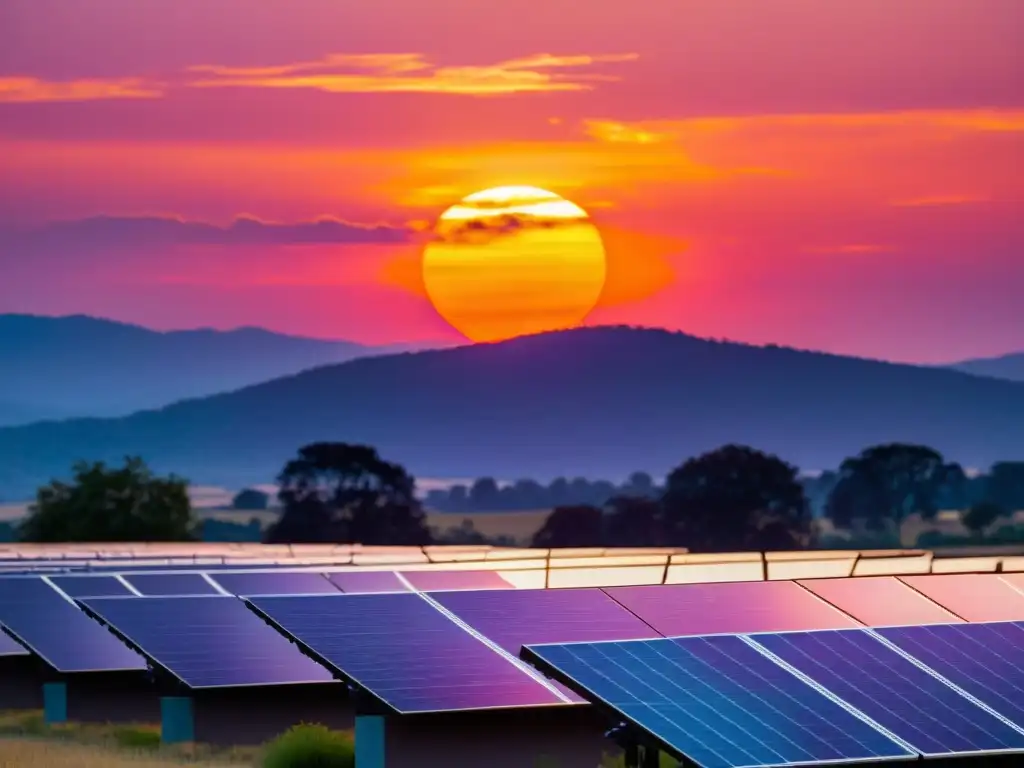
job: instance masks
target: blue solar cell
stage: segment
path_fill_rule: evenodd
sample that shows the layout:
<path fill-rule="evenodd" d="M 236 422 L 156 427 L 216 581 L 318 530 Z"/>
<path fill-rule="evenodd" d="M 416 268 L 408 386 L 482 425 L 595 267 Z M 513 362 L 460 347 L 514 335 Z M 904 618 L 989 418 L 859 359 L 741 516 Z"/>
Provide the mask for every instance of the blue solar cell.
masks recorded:
<path fill-rule="evenodd" d="M 99 598 L 79 601 L 150 659 L 192 688 L 200 688 L 333 682 L 334 678 L 330 672 L 303 654 L 299 648 L 268 625 L 236 598 L 226 596 L 196 597 Z"/>
<path fill-rule="evenodd" d="M 549 671 L 596 703 L 602 703 L 657 738 L 667 750 L 707 768 L 732 768 L 832 761 L 915 759 L 914 754 L 775 663 L 736 636 L 715 636 L 616 642 L 528 646 L 523 654 L 545 671 Z"/>
<path fill-rule="evenodd" d="M 403 713 L 549 705 L 565 701 L 516 664 L 457 625 L 416 593 L 295 597 L 256 597 L 249 601 L 254 608 L 316 655 L 322 662 L 396 710 Z"/>
<path fill-rule="evenodd" d="M 145 596 L 176 596 L 199 595 L 213 595 L 220 594 L 217 589 L 198 573 L 157 573 L 155 574 L 134 574 L 126 575 L 125 579 L 137 590 Z"/>
<path fill-rule="evenodd" d="M 362 572 L 349 571 L 328 573 L 328 579 L 343 592 L 350 594 L 366 594 L 388 592 L 408 592 L 409 588 L 402 582 L 394 572 L 386 571 L 368 571 Z"/>
<path fill-rule="evenodd" d="M 133 594 L 121 581 L 112 576 L 54 576 L 50 579 L 60 590 L 71 597 L 77 598 L 120 596 L 129 596 Z"/>
<path fill-rule="evenodd" d="M 210 575 L 219 585 L 232 594 L 245 596 L 268 595 L 339 594 L 340 590 L 321 573 L 311 572 L 263 572 L 261 573 L 215 573 Z"/>
<path fill-rule="evenodd" d="M 63 672 L 145 670 L 145 661 L 104 628 L 91 619 L 37 576 L 0 578 L 0 623 L 27 647 L 51 666 Z"/>
<path fill-rule="evenodd" d="M 29 652 L 22 646 L 1 630 L 0 631 L 0 656 L 9 656 L 28 655 Z"/>
<path fill-rule="evenodd" d="M 882 636 L 1005 717 L 1024 727 L 1024 622 L 1000 622 L 994 623 L 954 624 L 888 628 L 875 631 Z"/>
<path fill-rule="evenodd" d="M 753 640 L 927 756 L 941 756 L 1002 750 L 1024 750 L 1024 734 L 958 693 L 944 681 L 922 669 L 865 630 L 835 630 L 750 636 Z"/>

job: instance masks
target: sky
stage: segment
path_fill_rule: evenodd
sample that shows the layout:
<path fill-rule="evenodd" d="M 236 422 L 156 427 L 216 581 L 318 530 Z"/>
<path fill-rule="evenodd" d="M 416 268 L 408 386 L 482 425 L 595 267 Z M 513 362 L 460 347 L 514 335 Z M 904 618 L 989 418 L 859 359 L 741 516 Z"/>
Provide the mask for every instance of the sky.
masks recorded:
<path fill-rule="evenodd" d="M 255 325 L 295 334 L 378 343 L 459 339 L 428 299 L 420 269 L 425 233 L 443 211 L 473 191 L 501 185 L 532 185 L 553 191 L 585 209 L 602 235 L 607 259 L 604 289 L 587 322 L 661 326 L 706 336 L 916 362 L 939 362 L 1024 350 L 1024 54 L 1019 43 L 1024 7 L 1020 0 L 550 0 L 539 3 L 460 0 L 165 0 L 5 0 L 0 5 L 0 312 L 85 313 L 163 329 Z"/>

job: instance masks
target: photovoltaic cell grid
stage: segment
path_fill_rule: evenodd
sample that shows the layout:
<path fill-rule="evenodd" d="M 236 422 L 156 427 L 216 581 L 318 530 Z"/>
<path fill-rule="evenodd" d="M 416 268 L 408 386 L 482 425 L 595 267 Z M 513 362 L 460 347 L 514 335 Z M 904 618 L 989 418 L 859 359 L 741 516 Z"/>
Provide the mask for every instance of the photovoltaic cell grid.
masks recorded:
<path fill-rule="evenodd" d="M 960 694 L 952 687 L 880 641 L 867 630 L 848 630 L 752 635 L 751 639 L 912 746 L 925 756 L 950 756 L 956 754 L 1024 750 L 1024 732 L 1013 727 Z"/>
<path fill-rule="evenodd" d="M 70 597 L 77 598 L 119 596 L 129 596 L 133 594 L 125 584 L 114 576 L 55 576 L 50 579 L 58 588 Z"/>
<path fill-rule="evenodd" d="M 95 614 L 160 667 L 166 670 L 193 689 L 220 687 L 333 682 L 331 673 L 303 654 L 300 649 L 254 614 L 242 601 L 234 597 L 210 597 L 97 598 L 80 601 L 87 610 Z"/>
<path fill-rule="evenodd" d="M 33 652 L 58 671 L 65 672 L 140 670 L 146 669 L 145 661 L 110 633 L 61 596 L 40 578 L 7 577 L 0 579 L 0 623 Z"/>
<path fill-rule="evenodd" d="M 605 592 L 665 636 L 676 636 L 726 633 L 770 632 L 815 629 L 835 629 L 862 626 L 849 617 L 793 582 L 774 581 L 605 588 Z"/>
<path fill-rule="evenodd" d="M 1 630 L 0 631 L 0 657 L 17 656 L 29 655 L 29 653 L 26 649 Z"/>
<path fill-rule="evenodd" d="M 661 635 L 598 589 L 567 589 L 563 590 L 485 590 L 432 593 L 429 597 L 480 633 L 518 658 L 523 645 L 655 638 Z M 576 701 L 584 701 L 578 695 L 567 690 L 566 694 Z"/>
<path fill-rule="evenodd" d="M 892 576 L 863 577 L 802 580 L 801 585 L 866 625 L 875 627 L 882 626 L 917 624 L 952 623 L 962 621 L 947 610 Z"/>
<path fill-rule="evenodd" d="M 324 664 L 401 713 L 537 706 L 565 703 L 561 697 L 511 661 L 450 620 L 418 594 L 391 594 L 252 598 L 248 602 L 275 625 L 309 649 Z"/>
<path fill-rule="evenodd" d="M 337 594 L 341 591 L 323 574 L 314 572 L 261 572 L 259 573 L 215 573 L 210 576 L 224 589 L 232 594 L 243 596 L 270 595 Z"/>
<path fill-rule="evenodd" d="M 137 591 L 146 596 L 168 596 L 213 595 L 220 594 L 216 588 L 199 573 L 159 573 L 157 574 L 132 574 L 124 577 Z"/>
<path fill-rule="evenodd" d="M 917 756 L 764 656 L 738 636 L 714 636 L 602 643 L 528 646 L 522 655 L 592 700 L 598 700 L 658 739 L 663 747 L 706 768 L 733 768 L 851 760 L 913 759 Z"/>
<path fill-rule="evenodd" d="M 342 572 L 328 573 L 328 579 L 342 592 L 350 594 L 366 594 L 386 592 L 408 592 L 409 588 L 392 572 L 386 571 L 369 571 L 365 572 Z"/>
<path fill-rule="evenodd" d="M 901 576 L 902 581 L 963 619 L 970 622 L 1003 621 L 1024 621 L 1024 595 L 996 574 L 941 574 L 922 576 Z"/>
<path fill-rule="evenodd" d="M 406 579 L 413 588 L 421 591 L 498 589 L 507 590 L 516 588 L 494 571 L 409 571 L 401 572 L 401 576 Z"/>
<path fill-rule="evenodd" d="M 878 634 L 914 657 L 1000 714 L 1024 727 L 1024 622 L 1009 622 L 888 628 L 877 630 Z"/>

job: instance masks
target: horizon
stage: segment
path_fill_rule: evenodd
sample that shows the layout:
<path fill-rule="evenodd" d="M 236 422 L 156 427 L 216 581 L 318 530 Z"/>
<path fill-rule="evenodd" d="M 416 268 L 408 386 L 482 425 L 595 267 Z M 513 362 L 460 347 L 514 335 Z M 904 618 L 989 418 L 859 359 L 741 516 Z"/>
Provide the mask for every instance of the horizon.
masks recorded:
<path fill-rule="evenodd" d="M 541 7 L 528 33 L 511 7 L 484 10 L 451 0 L 305 5 L 263 0 L 258 15 L 240 0 L 213 6 L 192 0 L 96 1 L 86 10 L 43 0 L 10 8 L 0 34 L 0 312 L 95 315 L 155 329 L 261 327 L 285 334 L 369 344 L 451 342 L 525 325 L 644 325 L 728 340 L 930 365 L 1024 350 L 1024 184 L 1016 170 L 1024 151 L 1024 119 L 1017 40 L 1021 6 L 1006 0 L 908 0 L 897 9 L 844 0 L 827 4 L 740 0 L 742 7 L 693 6 L 683 27 L 672 3 L 659 0 L 639 7 L 597 0 L 583 21 L 567 0 Z M 576 228 L 503 232 L 504 243 L 543 245 L 547 266 L 568 258 L 576 273 L 523 263 L 518 286 L 562 280 L 546 297 L 519 298 L 498 279 L 478 282 L 472 307 L 451 275 L 441 293 L 424 257 L 437 218 L 473 192 L 506 187 L 547 190 L 588 217 Z M 589 268 L 580 260 L 587 237 L 593 249 Z M 488 259 L 502 251 L 488 239 Z"/>

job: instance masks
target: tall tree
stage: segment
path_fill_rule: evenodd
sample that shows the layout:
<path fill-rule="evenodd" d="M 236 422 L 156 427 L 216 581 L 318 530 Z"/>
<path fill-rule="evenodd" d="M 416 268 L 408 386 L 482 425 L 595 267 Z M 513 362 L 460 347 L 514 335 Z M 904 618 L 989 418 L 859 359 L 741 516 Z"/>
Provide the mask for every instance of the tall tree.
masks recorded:
<path fill-rule="evenodd" d="M 887 444 L 868 448 L 857 456 L 844 460 L 839 470 L 839 478 L 828 500 L 825 513 L 837 527 L 848 528 L 857 520 L 871 530 L 882 530 L 889 524 L 899 527 L 907 517 L 916 513 L 927 519 L 932 519 L 938 511 L 941 498 L 946 488 L 963 473 L 957 464 L 948 464 L 939 452 L 926 446 L 907 444 Z"/>
<path fill-rule="evenodd" d="M 532 546 L 542 548 L 587 547 L 605 546 L 604 523 L 604 514 L 601 509 L 590 505 L 571 505 L 557 507 L 550 513 L 542 526 L 533 537 Z"/>
<path fill-rule="evenodd" d="M 998 519 L 1006 515 L 1005 510 L 998 504 L 988 501 L 983 501 L 972 505 L 962 517 L 962 523 L 973 535 L 978 536 Z"/>
<path fill-rule="evenodd" d="M 1016 461 L 1006 461 L 994 464 L 991 469 L 986 484 L 986 495 L 988 499 L 1009 511 L 1024 510 L 1024 462 Z"/>
<path fill-rule="evenodd" d="M 620 495 L 608 500 L 605 511 L 605 545 L 613 547 L 650 547 L 665 546 L 664 528 L 661 501 L 644 496 L 628 496 Z"/>
<path fill-rule="evenodd" d="M 808 503 L 797 477 L 798 469 L 776 457 L 745 446 L 728 445 L 687 461 L 669 474 L 662 502 L 664 512 L 667 544 L 687 547 L 695 552 L 713 552 L 792 549 L 806 546 L 811 536 L 811 517 Z"/>
<path fill-rule="evenodd" d="M 192 539 L 196 523 L 189 498 L 187 481 L 176 476 L 160 477 L 155 475 L 139 457 L 127 457 L 122 467 L 112 468 L 100 462 L 76 464 L 70 482 L 55 480 L 39 489 L 26 519 L 19 527 L 19 538 L 25 541 L 42 542 L 184 541 Z"/>
<path fill-rule="evenodd" d="M 415 495 L 415 480 L 402 466 L 382 460 L 373 447 L 341 443 L 314 443 L 300 449 L 297 457 L 289 461 L 278 478 L 280 488 L 279 497 L 283 507 L 282 517 L 267 532 L 267 542 L 329 542 L 386 545 L 420 545 L 430 543 L 431 538 L 424 513 Z"/>

